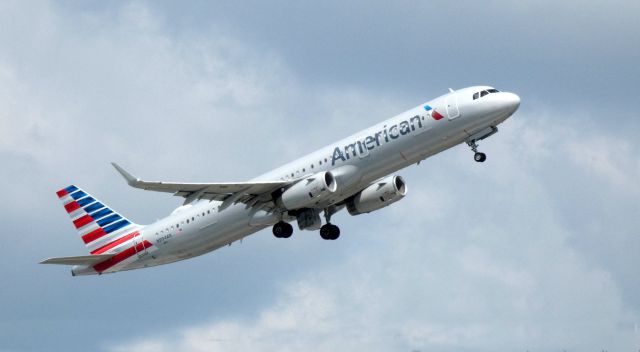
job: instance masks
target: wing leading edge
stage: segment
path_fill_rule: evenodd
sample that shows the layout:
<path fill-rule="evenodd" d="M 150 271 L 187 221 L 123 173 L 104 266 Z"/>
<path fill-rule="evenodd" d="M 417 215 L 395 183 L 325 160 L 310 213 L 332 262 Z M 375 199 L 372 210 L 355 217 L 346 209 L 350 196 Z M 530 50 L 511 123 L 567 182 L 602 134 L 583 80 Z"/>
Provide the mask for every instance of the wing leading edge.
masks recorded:
<path fill-rule="evenodd" d="M 197 199 L 205 199 L 232 202 L 242 202 L 253 206 L 259 202 L 271 202 L 271 193 L 280 188 L 290 185 L 291 181 L 246 182 L 222 183 L 183 183 L 142 180 L 132 175 L 117 164 L 112 162 L 114 167 L 125 179 L 130 186 L 146 190 L 161 192 L 172 193 L 176 196 L 180 196 L 185 198 L 185 204 Z"/>

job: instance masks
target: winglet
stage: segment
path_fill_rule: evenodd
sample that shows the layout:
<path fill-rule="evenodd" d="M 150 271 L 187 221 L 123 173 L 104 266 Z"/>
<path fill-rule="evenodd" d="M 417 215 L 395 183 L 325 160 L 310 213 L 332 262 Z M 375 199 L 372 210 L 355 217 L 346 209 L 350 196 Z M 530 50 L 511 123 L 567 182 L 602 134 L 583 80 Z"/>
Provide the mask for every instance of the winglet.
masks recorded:
<path fill-rule="evenodd" d="M 135 177 L 128 172 L 124 169 L 114 162 L 110 162 L 116 170 L 123 176 L 129 185 L 133 186 L 139 179 Z"/>

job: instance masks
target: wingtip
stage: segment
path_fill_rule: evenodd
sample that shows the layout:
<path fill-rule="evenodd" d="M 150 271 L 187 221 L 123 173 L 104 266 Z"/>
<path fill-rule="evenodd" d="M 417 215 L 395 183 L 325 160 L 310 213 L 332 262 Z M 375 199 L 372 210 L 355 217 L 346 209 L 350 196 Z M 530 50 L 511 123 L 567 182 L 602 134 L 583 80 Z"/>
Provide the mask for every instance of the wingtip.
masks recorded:
<path fill-rule="evenodd" d="M 129 185 L 131 185 L 135 183 L 138 179 L 128 172 L 123 168 L 116 163 L 115 162 L 111 162 L 112 166 L 123 176 Z"/>

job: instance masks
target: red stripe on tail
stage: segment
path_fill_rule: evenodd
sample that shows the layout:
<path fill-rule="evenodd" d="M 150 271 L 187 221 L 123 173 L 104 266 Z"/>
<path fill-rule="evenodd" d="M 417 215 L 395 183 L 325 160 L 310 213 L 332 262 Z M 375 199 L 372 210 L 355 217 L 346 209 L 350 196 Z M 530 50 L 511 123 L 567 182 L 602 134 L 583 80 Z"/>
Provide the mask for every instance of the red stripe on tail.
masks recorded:
<path fill-rule="evenodd" d="M 106 232 L 100 227 L 82 236 L 82 238 L 85 244 L 87 244 L 96 240 L 100 238 L 105 235 L 106 235 Z"/>
<path fill-rule="evenodd" d="M 64 196 L 68 195 L 68 192 L 64 189 L 62 189 L 56 192 L 56 193 L 59 198 L 63 198 Z"/>
<path fill-rule="evenodd" d="M 103 262 L 97 264 L 93 266 L 94 270 L 99 273 L 101 273 L 106 270 L 134 255 L 138 252 L 142 251 L 147 248 L 151 247 L 153 245 L 146 240 L 141 243 L 138 243 L 136 246 L 128 248 L 117 254 L 111 258 Z"/>
<path fill-rule="evenodd" d="M 63 206 L 65 207 L 65 208 L 68 213 L 71 213 L 76 210 L 80 208 L 80 205 L 75 201 L 73 201 Z"/>
<path fill-rule="evenodd" d="M 101 254 L 133 238 L 139 234 L 137 231 L 122 237 L 103 246 L 91 252 L 92 255 Z"/>
<path fill-rule="evenodd" d="M 93 221 L 93 218 L 92 217 L 88 215 L 85 215 L 73 221 L 74 225 L 75 225 L 76 229 L 78 229 L 88 224 Z"/>

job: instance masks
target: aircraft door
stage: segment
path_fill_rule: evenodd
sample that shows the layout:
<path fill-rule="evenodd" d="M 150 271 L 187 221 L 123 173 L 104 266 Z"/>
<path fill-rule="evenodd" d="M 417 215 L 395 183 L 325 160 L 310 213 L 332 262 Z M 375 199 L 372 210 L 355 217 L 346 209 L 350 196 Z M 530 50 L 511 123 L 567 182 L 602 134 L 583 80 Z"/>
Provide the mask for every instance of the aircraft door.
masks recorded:
<path fill-rule="evenodd" d="M 460 116 L 457 97 L 455 93 L 454 94 L 450 94 L 445 100 L 445 104 L 446 110 L 448 117 L 449 120 L 452 120 Z"/>
<path fill-rule="evenodd" d="M 143 242 L 144 240 L 142 235 L 138 235 L 133 238 L 133 241 L 134 249 L 136 253 L 139 258 L 142 257 L 147 254 L 147 250 L 144 245 Z"/>

